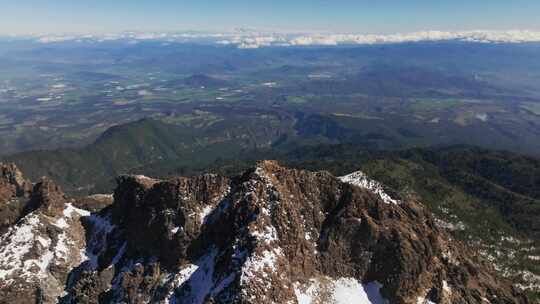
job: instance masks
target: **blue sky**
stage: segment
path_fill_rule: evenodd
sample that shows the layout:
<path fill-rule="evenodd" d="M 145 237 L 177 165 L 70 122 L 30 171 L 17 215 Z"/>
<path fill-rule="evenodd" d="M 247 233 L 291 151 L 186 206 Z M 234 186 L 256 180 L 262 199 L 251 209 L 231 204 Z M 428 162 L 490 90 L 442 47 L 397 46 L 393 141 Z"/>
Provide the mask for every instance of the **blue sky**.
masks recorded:
<path fill-rule="evenodd" d="M 24 34 L 28 33 L 89 32 L 115 32 L 127 30 L 156 31 L 194 30 L 217 31 L 246 27 L 262 29 L 299 31 L 306 30 L 365 33 L 383 33 L 406 32 L 421 30 L 461 30 L 484 29 L 492 30 L 515 29 L 540 30 L 540 1 L 536 0 L 381 0 L 364 1 L 360 0 L 331 0 L 327 1 L 311 0 L 276 0 L 272 1 L 242 0 L 184 0 L 95 0 L 91 1 L 79 0 L 0 0 L 0 33 L 5 34 L 9 33 Z"/>

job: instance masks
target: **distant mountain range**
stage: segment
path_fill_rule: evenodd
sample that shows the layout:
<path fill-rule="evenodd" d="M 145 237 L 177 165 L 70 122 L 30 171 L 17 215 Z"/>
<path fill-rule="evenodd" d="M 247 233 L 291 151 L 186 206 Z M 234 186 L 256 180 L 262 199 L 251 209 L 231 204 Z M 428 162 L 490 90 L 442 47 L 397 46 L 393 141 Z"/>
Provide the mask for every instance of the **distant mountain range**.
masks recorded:
<path fill-rule="evenodd" d="M 221 114 L 228 118 L 200 126 L 192 126 L 184 124 L 171 124 L 152 119 L 144 119 L 130 123 L 113 127 L 104 132 L 95 142 L 82 148 L 32 151 L 5 156 L 3 160 L 13 162 L 22 168 L 33 181 L 43 176 L 49 176 L 57 181 L 70 193 L 90 193 L 110 190 L 114 179 L 118 174 L 142 172 L 157 175 L 197 173 L 218 161 L 251 160 L 258 158 L 278 158 L 287 160 L 302 147 L 315 147 L 327 144 L 348 144 L 357 149 L 375 151 L 404 149 L 429 140 L 415 130 L 399 129 L 397 131 L 380 129 L 372 133 L 368 128 L 379 128 L 366 125 L 366 130 L 355 126 L 351 128 L 334 117 L 299 112 L 295 113 L 281 110 L 260 110 L 245 108 L 209 108 L 204 109 Z M 469 136 L 469 143 L 481 139 Z M 456 137 L 455 143 L 463 142 Z"/>

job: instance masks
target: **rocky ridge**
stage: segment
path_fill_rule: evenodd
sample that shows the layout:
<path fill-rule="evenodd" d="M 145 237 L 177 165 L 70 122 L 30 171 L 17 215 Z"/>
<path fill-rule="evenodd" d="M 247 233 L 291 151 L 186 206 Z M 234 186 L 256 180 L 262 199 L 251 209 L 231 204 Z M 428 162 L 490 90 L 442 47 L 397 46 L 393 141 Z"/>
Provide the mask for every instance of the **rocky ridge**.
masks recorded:
<path fill-rule="evenodd" d="M 0 163 L 0 201 L 3 204 L 0 204 L 0 234 L 22 217 L 23 214 L 27 211 L 32 184 L 24 178 L 22 173 L 14 164 L 4 164 Z"/>
<path fill-rule="evenodd" d="M 287 169 L 272 161 L 265 161 L 237 177 L 229 178 L 211 174 L 193 177 L 179 177 L 166 180 L 157 180 L 142 176 L 120 176 L 114 195 L 114 203 L 104 208 L 66 198 L 58 187 L 46 178 L 23 192 L 9 190 L 12 195 L 27 196 L 32 208 L 0 235 L 0 303 L 325 303 L 528 303 L 526 298 L 508 282 L 496 276 L 490 265 L 477 258 L 474 252 L 455 241 L 437 227 L 432 216 L 419 202 L 401 200 L 386 193 L 383 186 L 359 172 L 340 178 L 327 173 Z M 17 189 L 16 180 L 10 177 L 7 188 Z M 92 212 L 79 208 L 93 206 Z"/>

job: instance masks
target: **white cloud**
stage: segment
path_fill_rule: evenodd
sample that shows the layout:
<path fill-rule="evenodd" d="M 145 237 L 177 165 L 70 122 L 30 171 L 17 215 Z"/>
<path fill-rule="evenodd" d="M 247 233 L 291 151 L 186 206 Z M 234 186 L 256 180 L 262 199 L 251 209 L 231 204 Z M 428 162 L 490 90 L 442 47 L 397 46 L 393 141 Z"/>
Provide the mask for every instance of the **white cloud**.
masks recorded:
<path fill-rule="evenodd" d="M 194 32 L 176 33 L 151 33 L 129 32 L 117 34 L 56 35 L 35 37 L 40 43 L 56 43 L 70 41 L 80 41 L 99 42 L 115 40 L 124 40 L 133 42 L 140 41 L 191 42 L 201 41 L 225 45 L 235 45 L 241 48 L 254 48 L 274 46 L 322 46 L 345 45 L 362 45 L 433 41 L 449 41 L 454 40 L 468 42 L 493 43 L 515 43 L 540 42 L 540 32 L 521 30 L 513 30 L 509 31 L 457 31 L 453 32 L 443 31 L 427 31 L 381 35 L 371 34 L 357 34 L 311 33 L 307 34 L 299 33 L 278 33 L 250 31 L 240 31 L 224 33 L 198 33 Z"/>

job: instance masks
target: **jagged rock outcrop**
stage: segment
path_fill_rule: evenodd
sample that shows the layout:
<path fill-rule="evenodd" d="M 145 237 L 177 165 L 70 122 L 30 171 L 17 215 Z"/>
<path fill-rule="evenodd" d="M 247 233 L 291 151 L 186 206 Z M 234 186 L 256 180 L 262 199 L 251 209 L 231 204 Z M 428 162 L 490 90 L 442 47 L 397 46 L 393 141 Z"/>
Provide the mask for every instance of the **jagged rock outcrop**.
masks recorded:
<path fill-rule="evenodd" d="M 38 233 L 32 246 L 44 245 L 35 255 L 36 260 L 48 256 L 48 264 L 36 271 L 14 269 L 6 277 L 2 269 L 6 259 L 0 255 L 0 278 L 11 278 L 11 283 L 0 283 L 0 298 L 9 299 L 12 303 L 35 300 L 37 296 L 24 298 L 18 290 L 33 291 L 46 303 L 54 303 L 57 297 L 64 303 L 443 303 L 527 303 L 526 299 L 506 281 L 496 276 L 490 266 L 475 257 L 475 253 L 451 239 L 435 225 L 433 218 L 420 203 L 389 196 L 380 185 L 359 172 L 339 179 L 326 172 L 311 172 L 284 168 L 272 161 L 265 161 L 240 176 L 230 178 L 209 174 L 190 178 L 182 177 L 165 180 L 157 180 L 141 176 L 119 176 L 113 204 L 94 214 L 74 207 L 60 195 L 57 188 L 46 183 L 37 188 L 43 203 L 14 226 L 0 239 L 0 251 L 19 242 L 17 235 L 25 229 Z M 58 245 L 60 239 L 71 239 L 70 252 L 79 252 L 78 257 L 59 254 Z M 25 265 L 32 259 L 25 254 L 8 258 L 9 264 Z M 63 220 L 70 224 L 61 230 L 65 237 L 54 237 L 54 229 Z M 36 281 L 22 282 L 12 275 L 17 271 Z"/>
<path fill-rule="evenodd" d="M 64 293 L 65 286 L 69 273 L 85 259 L 86 244 L 85 239 L 85 230 L 80 220 L 80 216 L 88 216 L 89 212 L 75 208 L 68 201 L 59 187 L 47 179 L 43 179 L 33 187 L 26 206 L 31 209 L 25 216 L 7 230 L 0 238 L 0 303 L 56 303 L 57 299 Z"/>
<path fill-rule="evenodd" d="M 5 200 L 11 197 L 18 197 L 27 195 L 31 189 L 31 183 L 23 177 L 22 172 L 13 164 L 8 164 L 0 163 L 0 200 Z"/>
<path fill-rule="evenodd" d="M 93 212 L 98 212 L 112 204 L 114 199 L 112 194 L 95 194 L 88 196 L 75 198 L 73 204 L 75 207 Z"/>
<path fill-rule="evenodd" d="M 8 227 L 12 225 L 24 215 L 27 210 L 27 206 L 32 186 L 31 182 L 30 182 L 24 178 L 22 172 L 13 164 L 6 164 L 0 163 L 0 236 Z"/>

